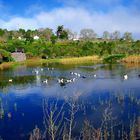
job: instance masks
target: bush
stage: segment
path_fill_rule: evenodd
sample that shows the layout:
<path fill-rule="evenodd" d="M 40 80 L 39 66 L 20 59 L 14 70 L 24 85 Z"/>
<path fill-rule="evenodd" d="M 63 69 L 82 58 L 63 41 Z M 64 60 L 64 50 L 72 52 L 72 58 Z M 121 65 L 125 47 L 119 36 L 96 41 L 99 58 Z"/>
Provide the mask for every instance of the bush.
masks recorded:
<path fill-rule="evenodd" d="M 112 54 L 114 55 L 110 55 L 104 58 L 103 61 L 106 63 L 114 63 L 119 62 L 117 61 L 125 57 L 125 54 Z"/>
<path fill-rule="evenodd" d="M 2 57 L 0 61 L 2 62 L 0 63 L 5 62 L 13 61 L 13 58 L 11 57 L 11 53 L 8 52 L 2 49 L 0 49 L 0 53 Z"/>

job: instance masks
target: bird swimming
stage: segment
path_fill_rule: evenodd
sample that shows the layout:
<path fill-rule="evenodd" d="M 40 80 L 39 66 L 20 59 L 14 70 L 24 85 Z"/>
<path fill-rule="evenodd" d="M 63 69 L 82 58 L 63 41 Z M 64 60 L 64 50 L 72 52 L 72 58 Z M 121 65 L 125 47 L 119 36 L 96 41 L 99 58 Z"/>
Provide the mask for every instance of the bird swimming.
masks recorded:
<path fill-rule="evenodd" d="M 124 75 L 124 80 L 127 80 L 128 79 L 128 75 Z"/>
<path fill-rule="evenodd" d="M 9 82 L 12 82 L 14 80 L 10 79 L 9 78 Z"/>
<path fill-rule="evenodd" d="M 47 84 L 48 82 L 48 80 L 47 79 L 42 82 Z"/>

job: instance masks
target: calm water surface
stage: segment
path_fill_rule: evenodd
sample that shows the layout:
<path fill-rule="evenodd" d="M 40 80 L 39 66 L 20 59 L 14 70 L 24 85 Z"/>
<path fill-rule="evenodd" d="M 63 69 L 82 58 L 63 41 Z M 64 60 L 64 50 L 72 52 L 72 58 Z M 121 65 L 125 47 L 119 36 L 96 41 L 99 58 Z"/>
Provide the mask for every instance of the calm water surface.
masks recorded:
<path fill-rule="evenodd" d="M 75 118 L 77 123 L 76 129 L 73 130 L 74 135 L 78 135 L 81 128 L 85 119 L 87 119 L 97 128 L 100 126 L 103 112 L 110 103 L 112 107 L 112 116 L 115 116 L 115 123 L 118 124 L 116 131 L 123 126 L 125 130 L 129 132 L 129 126 L 131 125 L 131 121 L 137 122 L 137 120 L 140 115 L 140 66 L 127 66 L 118 64 L 114 65 L 99 64 L 95 65 L 91 65 L 69 66 L 61 66 L 57 65 L 51 66 L 47 66 L 31 67 L 21 66 L 16 68 L 3 71 L 0 71 L 0 135 L 3 140 L 25 140 L 29 138 L 30 132 L 34 129 L 36 125 L 42 130 L 44 129 L 43 120 L 43 100 L 47 98 L 50 103 L 56 100 L 60 101 L 60 103 L 69 98 L 73 98 L 82 106 L 80 111 L 76 114 Z M 75 78 L 74 82 L 62 84 L 58 83 L 58 79 L 60 79 L 63 78 L 65 82 L 67 79 L 71 79 Z M 79 73 L 80 77 L 70 73 L 72 72 Z M 125 80 L 123 76 L 127 74 L 129 79 Z M 42 82 L 47 79 L 48 80 L 47 84 Z M 38 70 L 39 72 L 37 75 L 34 70 Z M 9 82 L 9 79 L 12 79 L 12 82 Z"/>

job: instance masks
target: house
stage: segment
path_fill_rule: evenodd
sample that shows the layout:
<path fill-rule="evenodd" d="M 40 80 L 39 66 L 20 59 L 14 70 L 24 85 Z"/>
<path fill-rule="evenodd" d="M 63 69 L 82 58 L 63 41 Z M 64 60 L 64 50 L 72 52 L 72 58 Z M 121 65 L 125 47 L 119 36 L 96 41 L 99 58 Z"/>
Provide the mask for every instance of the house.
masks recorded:
<path fill-rule="evenodd" d="M 26 59 L 26 54 L 24 53 L 24 49 L 22 48 L 16 48 L 15 52 L 11 54 L 12 58 L 16 61 L 25 61 Z"/>

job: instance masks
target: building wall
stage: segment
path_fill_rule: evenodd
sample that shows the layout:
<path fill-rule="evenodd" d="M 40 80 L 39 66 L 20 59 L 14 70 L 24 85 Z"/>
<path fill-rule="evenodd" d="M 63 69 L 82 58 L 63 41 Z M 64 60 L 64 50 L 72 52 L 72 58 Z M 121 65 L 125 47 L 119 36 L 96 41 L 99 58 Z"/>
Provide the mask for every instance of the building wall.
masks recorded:
<path fill-rule="evenodd" d="M 23 53 L 18 52 L 20 53 L 16 52 L 11 54 L 12 58 L 16 61 L 22 61 L 26 60 L 26 55 L 27 54 Z"/>

